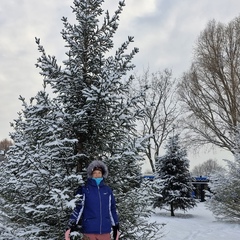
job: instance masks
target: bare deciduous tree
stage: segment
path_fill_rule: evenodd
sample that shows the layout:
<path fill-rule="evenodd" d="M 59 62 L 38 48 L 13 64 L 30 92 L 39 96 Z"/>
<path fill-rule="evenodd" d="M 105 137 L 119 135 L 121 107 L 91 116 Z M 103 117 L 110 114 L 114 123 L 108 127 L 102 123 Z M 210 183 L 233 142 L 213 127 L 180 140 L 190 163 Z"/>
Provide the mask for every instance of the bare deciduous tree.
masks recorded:
<path fill-rule="evenodd" d="M 141 100 L 142 107 L 144 110 L 144 116 L 141 120 L 140 124 L 140 128 L 143 135 L 150 135 L 148 146 L 146 153 L 147 158 L 151 166 L 153 172 L 155 172 L 154 164 L 154 160 L 159 156 L 159 152 L 163 142 L 166 140 L 169 134 L 172 130 L 173 125 L 178 115 L 177 109 L 176 88 L 176 80 L 172 78 L 172 72 L 166 68 L 164 71 L 158 71 L 154 73 L 150 73 L 148 68 L 142 76 L 136 78 L 140 87 L 142 91 Z"/>
<path fill-rule="evenodd" d="M 1 140 L 0 143 L 0 150 L 3 150 L 5 154 L 6 151 L 8 151 L 9 147 L 13 145 L 13 142 L 12 141 L 5 138 L 6 139 Z"/>
<path fill-rule="evenodd" d="M 196 44 L 195 52 L 192 65 L 189 71 L 184 74 L 181 80 L 179 93 L 186 115 L 184 122 L 187 129 L 191 132 L 187 137 L 191 144 L 203 145 L 209 143 L 228 150 L 234 152 L 234 140 L 235 130 L 240 121 L 240 16 L 226 25 L 218 23 L 214 20 L 210 21 L 205 29 L 200 35 Z"/>
<path fill-rule="evenodd" d="M 194 167 L 192 171 L 192 175 L 197 176 L 210 176 L 214 173 L 218 172 L 219 173 L 224 171 L 225 169 L 224 167 L 219 164 L 218 163 L 216 159 L 210 159 Z"/>

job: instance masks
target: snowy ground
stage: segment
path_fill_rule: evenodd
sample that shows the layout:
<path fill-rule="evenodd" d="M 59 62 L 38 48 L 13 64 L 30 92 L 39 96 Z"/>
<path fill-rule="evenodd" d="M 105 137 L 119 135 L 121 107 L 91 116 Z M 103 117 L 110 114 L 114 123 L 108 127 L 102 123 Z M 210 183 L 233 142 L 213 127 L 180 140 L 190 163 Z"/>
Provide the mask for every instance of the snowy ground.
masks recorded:
<path fill-rule="evenodd" d="M 171 217 L 169 212 L 162 210 L 157 210 L 155 215 L 150 219 L 160 223 L 166 223 L 164 230 L 164 237 L 161 238 L 161 240 L 240 240 L 240 224 L 234 223 L 230 223 L 220 222 L 216 220 L 210 211 L 206 209 L 204 203 L 198 203 L 197 207 L 185 213 L 181 211 L 176 211 L 175 217 Z"/>
<path fill-rule="evenodd" d="M 240 240 L 240 224 L 234 223 L 218 222 L 214 217 L 210 211 L 206 209 L 204 203 L 198 203 L 197 207 L 185 213 L 181 211 L 176 211 L 175 217 L 171 217 L 169 212 L 161 210 L 157 210 L 156 213 L 152 216 L 151 220 L 160 223 L 166 223 L 164 230 L 164 236 L 158 240 Z M 2 217 L 0 212 L 0 232 L 1 230 L 1 223 Z M 5 237 L 4 240 L 8 240 Z M 2 240 L 1 236 L 0 240 Z"/>

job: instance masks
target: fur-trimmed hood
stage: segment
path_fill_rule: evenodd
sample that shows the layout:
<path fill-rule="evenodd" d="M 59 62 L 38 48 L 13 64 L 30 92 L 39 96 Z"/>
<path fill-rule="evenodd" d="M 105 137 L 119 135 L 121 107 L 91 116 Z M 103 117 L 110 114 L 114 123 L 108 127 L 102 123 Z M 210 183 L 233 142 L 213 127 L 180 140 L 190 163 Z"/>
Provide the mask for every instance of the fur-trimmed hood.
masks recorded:
<path fill-rule="evenodd" d="M 104 161 L 99 160 L 96 160 L 92 161 L 89 165 L 87 169 L 87 174 L 88 178 L 91 178 L 92 177 L 92 173 L 95 168 L 101 168 L 102 170 L 103 178 L 107 178 L 108 174 L 108 169 L 105 163 L 102 162 Z"/>

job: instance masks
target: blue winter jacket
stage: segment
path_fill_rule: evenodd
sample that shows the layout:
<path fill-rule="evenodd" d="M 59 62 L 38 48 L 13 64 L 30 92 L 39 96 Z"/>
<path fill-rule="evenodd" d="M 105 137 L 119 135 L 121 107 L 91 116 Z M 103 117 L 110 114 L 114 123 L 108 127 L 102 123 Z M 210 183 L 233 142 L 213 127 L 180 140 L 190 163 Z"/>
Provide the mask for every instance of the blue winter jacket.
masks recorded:
<path fill-rule="evenodd" d="M 112 190 L 106 185 L 105 185 L 103 179 L 98 186 L 94 179 L 89 178 L 86 185 L 79 188 L 77 194 L 81 195 L 81 200 L 77 204 L 73 212 L 70 217 L 69 224 L 70 228 L 72 224 L 80 224 L 82 227 L 82 233 L 89 233 L 102 234 L 111 232 L 111 227 L 118 224 L 118 217 L 116 212 L 116 208 L 115 199 L 113 195 Z"/>

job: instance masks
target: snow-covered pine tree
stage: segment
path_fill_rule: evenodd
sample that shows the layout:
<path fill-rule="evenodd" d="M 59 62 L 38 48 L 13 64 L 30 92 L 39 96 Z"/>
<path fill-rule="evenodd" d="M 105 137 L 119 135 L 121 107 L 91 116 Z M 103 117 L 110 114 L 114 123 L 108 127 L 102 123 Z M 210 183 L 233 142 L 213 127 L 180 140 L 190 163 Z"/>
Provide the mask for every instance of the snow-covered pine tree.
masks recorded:
<path fill-rule="evenodd" d="M 127 73 L 135 66 L 130 62 L 139 49 L 135 48 L 128 53 L 128 46 L 133 40 L 132 36 L 118 48 L 114 56 L 108 56 L 113 47 L 113 36 L 118 26 L 119 16 L 124 5 L 124 1 L 119 1 L 119 6 L 112 18 L 107 11 L 101 25 L 100 21 L 103 11 L 101 7 L 103 0 L 74 0 L 73 12 L 76 16 L 76 24 L 71 25 L 66 18 L 62 18 L 64 26 L 62 37 L 66 41 L 68 50 L 67 55 L 67 60 L 63 62 L 63 66 L 58 65 L 55 57 L 46 54 L 44 47 L 40 43 L 40 39 L 35 39 L 42 56 L 38 59 L 37 67 L 41 69 L 40 73 L 44 78 L 44 83 L 52 89 L 55 98 L 50 102 L 54 103 L 54 110 L 42 116 L 27 106 L 23 113 L 15 123 L 13 137 L 15 145 L 9 153 L 9 164 L 5 172 L 9 174 L 8 179 L 4 181 L 6 197 L 13 214 L 11 219 L 16 229 L 18 238 L 21 234 L 28 239 L 62 239 L 65 228 L 63 223 L 69 215 L 66 212 L 67 202 L 71 203 L 68 189 L 72 188 L 72 197 L 74 192 L 81 180 L 81 174 L 88 163 L 93 159 L 103 156 L 110 160 L 118 159 L 117 170 L 125 173 L 116 181 L 123 184 L 122 179 L 126 178 L 126 167 L 129 162 L 125 156 L 127 143 L 131 144 L 136 126 L 135 122 L 141 111 L 138 107 L 138 98 L 127 98 L 132 77 L 127 77 Z M 118 203 L 120 209 L 124 209 L 123 205 L 128 211 L 128 215 L 121 215 L 122 226 L 127 226 L 129 215 L 140 216 L 140 208 L 142 216 L 148 219 L 149 213 L 148 209 L 142 208 L 141 203 L 138 199 L 142 197 L 140 189 L 133 197 L 132 182 L 124 181 L 124 185 L 119 185 L 119 188 L 115 189 L 116 197 L 120 196 L 122 201 Z M 127 237 L 130 233 L 134 238 L 139 240 L 137 224 L 142 223 L 141 233 L 144 239 L 155 227 L 143 223 L 142 218 L 138 218 L 130 228 L 125 228 Z M 139 152 L 135 151 L 136 156 L 132 157 L 131 166 L 138 169 Z M 139 171 L 128 170 L 127 176 L 132 176 L 133 179 L 139 177 Z M 40 218 L 36 223 L 29 224 L 29 215 Z M 75 172 L 79 173 L 79 180 L 77 185 Z M 54 178 L 47 174 L 54 169 Z M 38 186 L 37 194 L 33 195 L 36 185 Z M 24 189 L 24 193 L 13 188 Z M 45 194 L 47 188 L 51 197 Z M 33 181 L 26 180 L 30 177 Z M 125 195 L 123 199 L 122 195 L 123 191 Z M 23 217 L 18 221 L 20 217 L 18 213 Z M 136 207 L 131 209 L 132 204 Z M 16 197 L 20 198 L 15 202 Z M 32 113 L 34 117 L 31 121 Z"/>
<path fill-rule="evenodd" d="M 66 43 L 68 50 L 67 55 L 68 59 L 64 61 L 64 68 L 62 69 L 57 63 L 56 58 L 46 54 L 44 48 L 40 44 L 40 40 L 36 39 L 39 50 L 42 54 L 38 61 L 37 65 L 40 69 L 45 82 L 51 86 L 53 92 L 57 94 L 57 99 L 61 103 L 65 113 L 64 121 L 69 123 L 69 130 L 68 137 L 73 138 L 78 140 L 76 145 L 75 152 L 79 154 L 78 165 L 78 170 L 81 171 L 86 167 L 91 159 L 108 152 L 112 145 L 112 142 L 121 141 L 122 133 L 122 129 L 127 129 L 131 130 L 133 126 L 135 112 L 131 112 L 131 106 L 134 102 L 126 100 L 126 94 L 129 90 L 129 84 L 132 80 L 132 76 L 126 79 L 127 72 L 135 66 L 130 62 L 139 49 L 135 48 L 130 52 L 126 52 L 129 45 L 133 41 L 133 37 L 128 37 L 128 40 L 119 47 L 114 56 L 108 56 L 113 47 L 113 36 L 118 27 L 119 16 L 124 5 L 124 1 L 119 1 L 119 7 L 111 18 L 107 10 L 102 24 L 99 22 L 103 12 L 101 6 L 104 0 L 74 0 L 73 12 L 76 16 L 77 24 L 71 25 L 65 17 L 61 18 L 65 27 L 62 31 L 62 36 Z"/>
<path fill-rule="evenodd" d="M 108 179 L 109 185 L 113 188 L 115 195 L 120 218 L 120 223 L 121 239 L 128 240 L 128 239 L 137 240 L 142 240 L 149 239 L 156 240 L 161 238 L 163 225 L 153 222 L 149 222 L 149 218 L 153 212 L 152 213 L 151 200 L 151 190 L 149 184 L 142 183 L 141 174 L 141 167 L 140 163 L 143 161 L 143 157 L 139 153 L 144 151 L 146 139 L 126 139 L 127 140 L 122 148 L 111 157 L 107 161 L 110 173 Z"/>
<path fill-rule="evenodd" d="M 196 204 L 195 200 L 192 197 L 193 187 L 189 170 L 189 161 L 187 158 L 187 154 L 185 149 L 180 146 L 179 137 L 179 133 L 169 138 L 168 142 L 166 146 L 166 153 L 164 156 L 156 158 L 156 169 L 157 177 L 155 181 L 156 194 L 161 194 L 161 197 L 157 197 L 154 202 L 154 208 L 158 207 L 161 208 L 166 205 L 170 206 L 171 216 L 174 216 L 174 210 L 179 209 L 186 210 L 194 207 Z"/>
<path fill-rule="evenodd" d="M 10 149 L 8 153 L 8 160 L 4 165 L 4 170 L 0 177 L 2 184 L 1 193 L 5 202 L 4 207 L 4 211 L 12 222 L 15 229 L 18 226 L 16 233 L 16 238 L 31 239 L 42 239 L 62 237 L 62 229 L 65 225 L 67 220 L 66 215 L 68 211 L 66 204 L 66 199 L 72 191 L 71 187 L 75 186 L 79 181 L 80 176 L 71 174 L 71 178 L 67 178 L 67 174 L 71 169 L 75 162 L 74 156 L 72 150 L 75 142 L 64 137 L 64 126 L 61 113 L 57 111 L 55 104 L 51 102 L 45 91 L 41 91 L 27 104 L 22 96 L 21 98 L 23 109 L 18 118 L 13 125 L 15 131 L 10 135 L 15 143 Z"/>
<path fill-rule="evenodd" d="M 236 131 L 235 144 L 235 149 L 233 149 L 234 155 L 234 161 L 225 160 L 227 164 L 226 169 L 228 170 L 223 172 L 217 173 L 211 177 L 209 185 L 212 197 L 206 202 L 208 207 L 213 213 L 217 219 L 229 221 L 235 221 L 240 222 L 240 129 L 238 126 L 238 131 Z"/>

